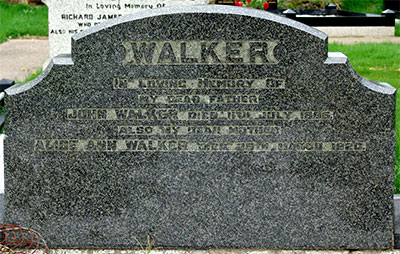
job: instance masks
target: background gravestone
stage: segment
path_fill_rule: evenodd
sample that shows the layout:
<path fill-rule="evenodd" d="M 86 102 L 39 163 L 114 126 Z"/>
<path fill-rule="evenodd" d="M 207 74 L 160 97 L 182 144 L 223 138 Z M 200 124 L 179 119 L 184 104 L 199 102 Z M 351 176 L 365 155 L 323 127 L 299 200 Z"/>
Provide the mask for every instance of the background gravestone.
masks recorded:
<path fill-rule="evenodd" d="M 6 222 L 30 227 L 40 232 L 52 248 L 138 248 L 135 238 L 142 240 L 150 233 L 156 240 L 156 245 L 168 248 L 389 249 L 393 244 L 393 206 L 394 124 L 395 89 L 388 84 L 369 81 L 359 76 L 351 67 L 346 57 L 340 53 L 327 53 L 327 35 L 304 25 L 263 11 L 232 7 L 205 6 L 162 8 L 120 18 L 85 31 L 73 37 L 72 54 L 54 58 L 41 77 L 25 85 L 17 85 L 8 89 L 8 137 L 5 141 L 6 163 Z"/>
<path fill-rule="evenodd" d="M 400 0 L 384 0 L 384 8 L 385 10 L 388 9 L 394 10 L 400 12 Z"/>
<path fill-rule="evenodd" d="M 60 54 L 70 54 L 71 50 L 71 37 L 81 31 L 95 25 L 117 17 L 149 9 L 158 8 L 168 6 L 178 6 L 191 5 L 208 4 L 210 0 L 122 0 L 70 0 L 66 1 L 60 0 L 42 0 L 49 7 L 49 30 L 50 52 L 50 57 L 54 57 Z"/>

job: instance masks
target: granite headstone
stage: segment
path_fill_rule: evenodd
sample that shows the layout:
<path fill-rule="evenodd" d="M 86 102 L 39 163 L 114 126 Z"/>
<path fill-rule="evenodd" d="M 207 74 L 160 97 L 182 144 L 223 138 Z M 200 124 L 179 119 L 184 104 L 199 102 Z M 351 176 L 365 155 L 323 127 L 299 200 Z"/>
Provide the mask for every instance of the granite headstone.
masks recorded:
<path fill-rule="evenodd" d="M 398 194 L 396 195 L 394 195 L 394 213 L 395 211 L 394 220 L 394 245 L 396 249 L 400 249 L 400 195 Z"/>
<path fill-rule="evenodd" d="M 208 4 L 210 0 L 70 0 L 66 1 L 62 0 L 42 0 L 49 7 L 49 31 L 50 57 L 54 57 L 60 54 L 71 54 L 71 37 L 79 32 L 98 24 L 114 18 L 144 10 L 169 6 L 197 5 L 204 4 Z"/>
<path fill-rule="evenodd" d="M 395 89 L 388 84 L 371 81 L 358 76 L 343 53 L 327 53 L 327 35 L 294 21 L 265 12 L 246 8 L 214 6 L 160 8 L 118 18 L 75 35 L 72 41 L 72 54 L 54 58 L 41 77 L 25 85 L 15 85 L 7 90 L 8 137 L 5 141 L 6 165 L 6 222 L 32 228 L 40 232 L 52 248 L 134 248 L 150 234 L 158 246 L 168 248 L 333 249 L 387 249 L 393 247 L 393 181 L 395 132 L 394 125 Z"/>

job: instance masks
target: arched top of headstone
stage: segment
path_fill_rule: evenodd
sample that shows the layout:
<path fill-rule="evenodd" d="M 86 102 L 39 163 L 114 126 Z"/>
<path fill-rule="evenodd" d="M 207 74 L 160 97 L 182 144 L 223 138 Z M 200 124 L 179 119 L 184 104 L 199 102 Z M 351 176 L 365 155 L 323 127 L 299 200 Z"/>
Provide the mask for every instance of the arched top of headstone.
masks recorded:
<path fill-rule="evenodd" d="M 254 18 L 274 22 L 300 30 L 317 37 L 323 40 L 327 40 L 327 35 L 320 31 L 304 24 L 272 13 L 251 8 L 241 8 L 229 6 L 213 5 L 199 5 L 197 6 L 175 6 L 148 10 L 133 14 L 120 17 L 88 29 L 74 36 L 73 35 L 73 40 L 78 40 L 86 36 L 100 31 L 106 28 L 123 23 L 132 22 L 142 19 L 149 18 L 156 18 L 160 16 L 183 14 L 189 14 L 193 15 L 200 14 L 211 14 L 234 15 L 245 16 L 250 18 Z M 240 24 L 237 24 L 239 29 Z"/>
<path fill-rule="evenodd" d="M 197 72 L 202 72 L 206 68 L 224 68 L 228 73 L 240 65 L 245 66 L 253 65 L 260 69 L 269 69 L 273 67 L 288 73 L 299 72 L 303 75 L 310 75 L 309 71 L 312 67 L 325 68 L 330 64 L 339 64 L 346 65 L 347 71 L 365 86 L 374 91 L 391 94 L 395 89 L 387 83 L 370 81 L 359 76 L 350 65 L 344 54 L 327 53 L 327 35 L 320 31 L 293 20 L 267 12 L 255 9 L 213 5 L 204 6 L 179 6 L 154 9 L 120 17 L 98 25 L 82 32 L 72 37 L 72 56 L 64 55 L 55 58 L 40 78 L 26 85 L 19 85 L 8 90 L 8 94 L 15 94 L 28 90 L 37 84 L 46 75 L 51 71 L 51 67 L 60 65 L 73 66 L 77 73 L 85 73 L 89 68 L 91 72 L 101 72 L 115 69 L 129 71 L 132 66 L 139 67 L 151 66 L 156 69 L 173 67 L 184 76 L 189 66 Z M 247 69 L 248 73 L 257 72 L 257 69 Z"/>
<path fill-rule="evenodd" d="M 223 41 L 238 43 L 245 41 L 262 42 L 269 42 L 270 52 L 276 59 L 275 63 L 293 62 L 293 59 L 307 57 L 319 60 L 322 64 L 327 56 L 327 35 L 315 29 L 298 22 L 264 11 L 247 8 L 242 8 L 226 6 L 209 5 L 207 6 L 181 6 L 153 9 L 117 18 L 86 30 L 72 37 L 72 53 L 74 61 L 83 62 L 93 61 L 98 62 L 120 62 L 124 56 L 126 48 L 123 44 L 129 41 L 136 41 L 140 43 L 146 41 L 170 42 L 177 44 L 185 40 L 190 48 L 190 42 L 205 42 L 208 46 L 215 42 L 220 42 L 217 47 L 224 48 Z M 173 49 L 179 51 L 180 45 L 172 45 Z"/>

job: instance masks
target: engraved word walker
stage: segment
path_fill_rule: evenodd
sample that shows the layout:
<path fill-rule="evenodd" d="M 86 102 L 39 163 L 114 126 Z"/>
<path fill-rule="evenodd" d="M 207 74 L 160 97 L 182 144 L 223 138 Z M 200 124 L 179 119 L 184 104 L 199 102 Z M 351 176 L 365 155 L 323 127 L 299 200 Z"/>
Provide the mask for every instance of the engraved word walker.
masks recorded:
<path fill-rule="evenodd" d="M 126 56 L 122 63 L 123 65 L 130 64 L 237 64 L 241 63 L 264 64 L 277 64 L 278 62 L 274 55 L 274 48 L 278 45 L 278 41 L 274 40 L 272 41 L 122 41 L 122 44 L 126 50 Z"/>

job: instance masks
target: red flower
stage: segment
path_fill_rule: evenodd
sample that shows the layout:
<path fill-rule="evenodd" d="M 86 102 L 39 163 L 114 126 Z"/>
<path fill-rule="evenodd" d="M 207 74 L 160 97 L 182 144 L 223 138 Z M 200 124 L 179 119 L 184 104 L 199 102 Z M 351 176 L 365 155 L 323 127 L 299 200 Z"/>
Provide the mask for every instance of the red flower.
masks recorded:
<path fill-rule="evenodd" d="M 239 3 L 240 5 L 239 0 L 236 0 L 235 2 L 235 6 L 240 6 Z"/>
<path fill-rule="evenodd" d="M 248 3 L 251 3 L 253 1 L 251 0 L 247 0 Z"/>
<path fill-rule="evenodd" d="M 238 2 L 238 6 L 239 6 L 243 7 L 243 3 Z"/>
<path fill-rule="evenodd" d="M 267 10 L 269 8 L 269 4 L 270 3 L 266 2 L 264 3 L 263 4 L 264 10 Z"/>

